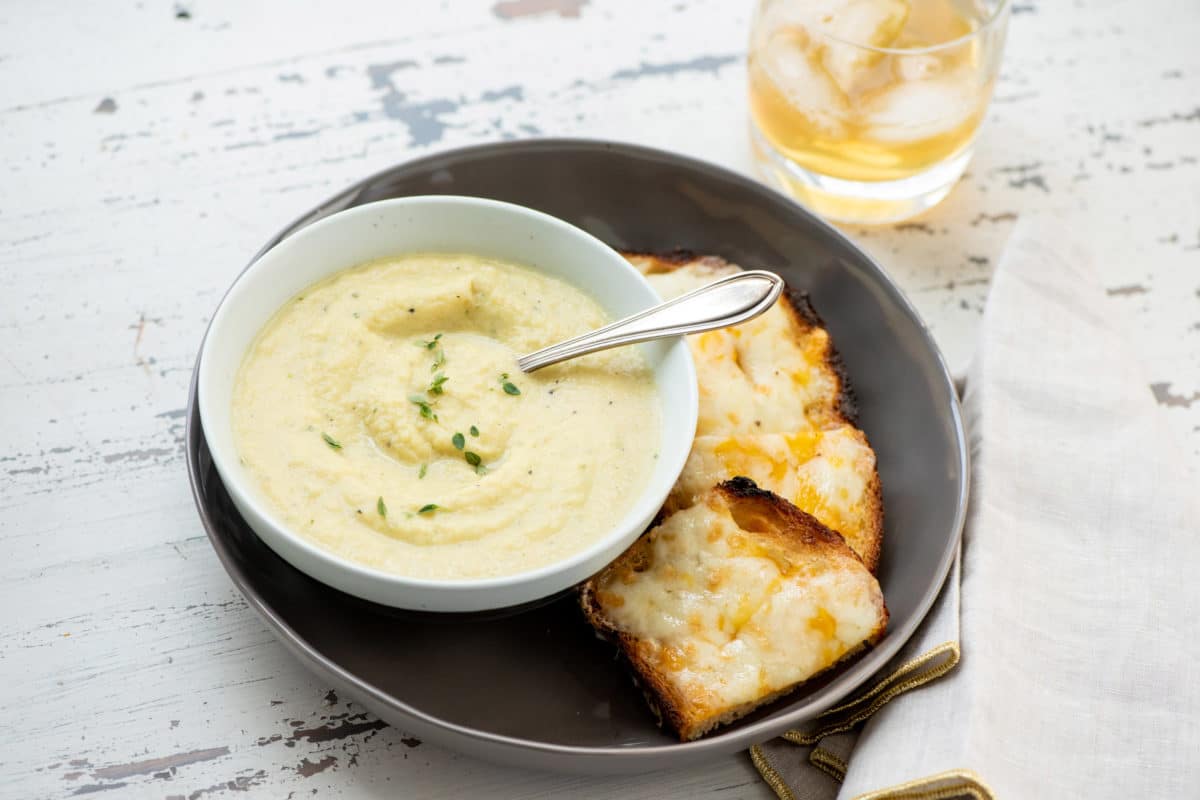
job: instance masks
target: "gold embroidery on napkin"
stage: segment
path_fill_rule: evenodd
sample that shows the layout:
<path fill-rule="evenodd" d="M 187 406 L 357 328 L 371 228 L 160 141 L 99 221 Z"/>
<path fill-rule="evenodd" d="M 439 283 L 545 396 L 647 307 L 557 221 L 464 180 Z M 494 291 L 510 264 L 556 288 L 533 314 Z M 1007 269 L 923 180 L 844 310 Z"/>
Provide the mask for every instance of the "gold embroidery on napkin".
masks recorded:
<path fill-rule="evenodd" d="M 822 738 L 850 730 L 899 695 L 937 679 L 954 669 L 962 655 L 957 641 L 948 641 L 904 663 L 865 693 L 822 714 L 817 720 L 829 720 L 810 731 L 788 730 L 781 737 L 795 744 L 814 748 L 809 755 L 809 763 L 836 781 L 843 782 L 848 766 L 843 759 L 819 747 Z M 993 800 L 993 795 L 972 772 L 963 771 L 941 774 L 876 793 L 860 796 L 854 800 L 949 800 L 960 797 L 970 797 L 974 800 Z M 758 745 L 750 747 L 751 761 L 767 784 L 781 800 L 796 800 L 790 789 Z M 950 787 L 942 783 L 950 778 L 958 778 L 962 781 Z"/>
<path fill-rule="evenodd" d="M 847 759 L 842 757 L 846 736 L 853 736 L 852 730 L 897 696 L 936 680 L 952 671 L 960 661 L 957 573 L 959 568 L 957 558 L 952 570 L 953 591 L 942 601 L 952 603 L 952 638 L 903 663 L 884 678 L 875 682 L 867 691 L 819 715 L 806 730 L 790 730 L 781 735 L 785 740 L 809 749 L 807 762 L 827 777 L 839 780 L 836 774 L 840 765 L 843 781 Z M 948 800 L 965 797 L 975 800 L 994 800 L 994 793 L 970 770 L 955 770 L 916 780 L 887 789 L 859 796 L 854 800 Z M 769 786 L 781 800 L 796 800 L 794 793 L 774 768 L 766 751 L 756 746 L 751 751 L 751 760 Z"/>
<path fill-rule="evenodd" d="M 995 796 L 990 787 L 985 784 L 980 777 L 970 770 L 951 770 L 888 788 L 858 795 L 854 800 L 956 800 L 967 796 L 973 800 L 994 800 Z"/>
<path fill-rule="evenodd" d="M 846 762 L 836 755 L 817 746 L 809 753 L 809 761 L 812 765 L 826 774 L 838 783 L 843 782 L 848 768 Z"/>
<path fill-rule="evenodd" d="M 956 641 L 948 641 L 903 664 L 869 691 L 841 705 L 827 711 L 817 719 L 822 720 L 833 717 L 829 721 L 809 731 L 793 730 L 786 731 L 782 737 L 796 744 L 808 746 L 815 745 L 824 737 L 849 730 L 870 717 L 884 705 L 896 697 L 910 690 L 924 685 L 951 671 L 959 662 L 962 653 Z"/>
<path fill-rule="evenodd" d="M 780 800 L 796 800 L 790 789 L 776 770 L 770 763 L 758 745 L 752 745 L 749 752 L 752 762 L 765 782 L 776 794 Z"/>

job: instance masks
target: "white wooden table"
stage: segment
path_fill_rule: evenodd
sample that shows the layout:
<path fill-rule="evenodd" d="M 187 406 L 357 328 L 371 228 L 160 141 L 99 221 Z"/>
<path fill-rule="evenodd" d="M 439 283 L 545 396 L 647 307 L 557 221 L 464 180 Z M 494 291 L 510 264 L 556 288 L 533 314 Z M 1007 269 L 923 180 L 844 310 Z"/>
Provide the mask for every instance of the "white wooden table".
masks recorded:
<path fill-rule="evenodd" d="M 366 173 L 422 153 L 481 141 L 546 134 L 620 138 L 670 148 L 748 170 L 743 59 L 750 0 L 520 0 L 425 3 L 343 0 L 338 4 L 238 3 L 232 0 L 96 3 L 5 3 L 0 8 L 0 412 L 4 431 L 0 463 L 0 796 L 26 799 L 96 793 L 106 797 L 217 797 L 243 790 L 262 797 L 768 797 L 746 759 L 735 756 L 689 772 L 603 780 L 528 773 L 463 758 L 390 729 L 313 680 L 273 639 L 226 579 L 195 517 L 183 470 L 183 405 L 195 351 L 216 300 L 253 252 L 286 221 Z M 1200 458 L 1200 54 L 1200 7 L 1192 0 L 1061 2 L 1020 0 L 1015 7 L 1003 76 L 971 172 L 943 206 L 910 225 L 849 232 L 888 267 L 923 313 L 955 370 L 967 363 L 994 264 L 1018 214 L 1047 213 L 1094 240 L 1113 307 L 1144 357 L 1146 381 L 1185 450 L 1193 481 Z"/>

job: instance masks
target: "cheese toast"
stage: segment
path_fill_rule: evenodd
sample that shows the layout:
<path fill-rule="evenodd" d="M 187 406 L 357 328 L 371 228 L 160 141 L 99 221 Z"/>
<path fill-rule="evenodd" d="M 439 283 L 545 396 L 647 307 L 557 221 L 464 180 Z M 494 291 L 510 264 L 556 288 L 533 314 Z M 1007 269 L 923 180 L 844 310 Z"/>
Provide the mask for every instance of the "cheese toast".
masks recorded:
<path fill-rule="evenodd" d="M 580 598 L 586 616 L 595 629 L 615 641 L 634 670 L 652 708 L 687 742 L 784 694 L 880 639 L 887 625 L 887 612 L 878 582 L 841 537 L 808 514 L 741 477 L 708 489 L 693 505 L 669 515 L 606 568 L 583 585 Z"/>
<path fill-rule="evenodd" d="M 823 524 L 842 535 L 872 573 L 878 563 L 882 536 L 881 501 L 874 454 L 862 432 L 850 425 L 845 424 L 825 430 L 813 428 L 792 433 L 736 436 L 702 436 L 696 438 L 684 469 L 667 502 L 667 511 L 688 507 L 710 487 L 734 476 L 749 477 L 762 488 L 777 494 L 818 519 Z"/>
<path fill-rule="evenodd" d="M 871 571 L 876 569 L 882 545 L 883 511 L 875 455 L 862 431 L 857 428 L 853 395 L 829 333 L 804 293 L 789 290 L 770 311 L 742 325 L 688 337 L 698 374 L 700 398 L 699 423 L 692 453 L 665 510 L 682 509 L 717 482 L 742 475 L 779 494 L 843 536 Z M 625 257 L 644 274 L 666 300 L 741 269 L 719 257 L 678 253 L 663 255 L 625 252 Z"/>
<path fill-rule="evenodd" d="M 772 308 L 750 322 L 689 337 L 697 370 L 701 398 L 697 435 L 733 435 L 749 433 L 784 433 L 815 425 L 854 423 L 856 414 L 852 394 L 830 337 L 805 294 L 789 289 Z M 664 300 L 700 287 L 722 276 L 741 271 L 740 267 L 715 256 L 696 257 L 686 253 L 663 255 L 624 253 L 625 257 L 644 274 Z"/>

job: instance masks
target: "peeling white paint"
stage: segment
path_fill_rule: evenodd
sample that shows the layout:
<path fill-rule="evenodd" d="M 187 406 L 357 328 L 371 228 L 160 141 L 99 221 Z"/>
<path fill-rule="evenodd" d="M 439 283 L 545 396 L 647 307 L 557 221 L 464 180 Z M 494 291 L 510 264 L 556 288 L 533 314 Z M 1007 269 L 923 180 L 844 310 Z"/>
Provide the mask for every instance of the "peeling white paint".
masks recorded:
<path fill-rule="evenodd" d="M 284 223 L 357 178 L 409 157 L 464 144 L 536 134 L 608 137 L 670 148 L 748 171 L 742 53 L 750 4 L 702 0 L 647 5 L 635 0 L 474 0 L 449 6 L 345 0 L 326 16 L 279 1 L 250 7 L 229 0 L 205 0 L 179 16 L 171 5 L 36 4 L 0 20 L 0 60 L 9 79 L 0 88 L 0 415 L 7 427 L 0 459 L 0 681 L 7 738 L 3 795 L 52 798 L 85 790 L 111 797 L 312 796 L 519 797 L 770 797 L 744 759 L 729 758 L 683 774 L 595 780 L 504 770 L 420 744 L 330 695 L 284 652 L 232 588 L 207 544 L 191 506 L 182 459 L 182 405 L 199 339 L 218 298 L 249 257 Z M 967 364 L 990 277 L 1014 220 L 1021 214 L 1049 214 L 1093 241 L 1114 310 L 1143 358 L 1146 380 L 1196 470 L 1200 459 L 1200 116 L 1194 89 L 1200 79 L 1200 13 L 1190 0 L 1120 1 L 1087 10 L 1043 0 L 1015 6 L 1004 73 L 970 173 L 942 207 L 905 226 L 848 231 L 895 275 L 920 310 L 957 371 Z"/>

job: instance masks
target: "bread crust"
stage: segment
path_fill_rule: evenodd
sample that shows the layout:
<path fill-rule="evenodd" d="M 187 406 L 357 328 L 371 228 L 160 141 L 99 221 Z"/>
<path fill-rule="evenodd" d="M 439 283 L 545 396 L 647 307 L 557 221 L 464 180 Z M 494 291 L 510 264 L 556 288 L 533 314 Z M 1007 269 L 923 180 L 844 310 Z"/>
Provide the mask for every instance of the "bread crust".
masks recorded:
<path fill-rule="evenodd" d="M 858 413 L 857 400 L 842 359 L 830 335 L 823 365 L 836 377 L 838 385 L 838 396 L 836 409 L 843 421 L 857 427 L 858 423 Z M 816 310 L 807 292 L 787 287 L 781 298 L 785 303 L 785 308 L 801 328 L 819 328 L 828 331 L 827 326 Z"/>
<path fill-rule="evenodd" d="M 881 482 L 876 470 L 868 484 L 866 497 L 870 513 L 870 522 L 864 536 L 860 537 L 858 553 L 864 564 L 874 575 L 877 571 L 882 554 L 884 515 L 882 497 Z"/>

